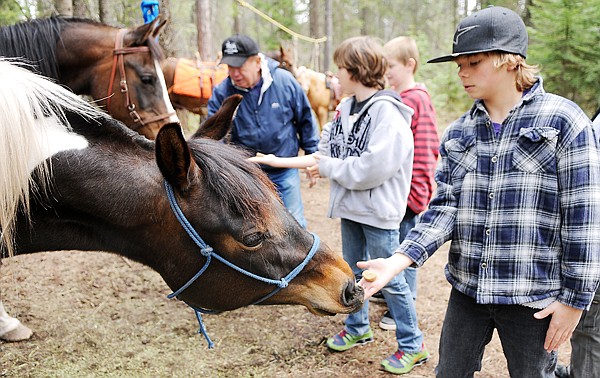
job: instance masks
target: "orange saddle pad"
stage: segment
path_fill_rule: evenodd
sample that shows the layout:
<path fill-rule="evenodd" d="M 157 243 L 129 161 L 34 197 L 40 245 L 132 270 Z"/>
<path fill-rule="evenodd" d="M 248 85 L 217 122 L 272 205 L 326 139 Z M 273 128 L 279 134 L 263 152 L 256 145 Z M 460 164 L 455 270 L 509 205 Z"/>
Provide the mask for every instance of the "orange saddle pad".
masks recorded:
<path fill-rule="evenodd" d="M 228 66 L 223 64 L 218 65 L 214 62 L 201 62 L 198 69 L 191 60 L 179 59 L 176 67 L 172 91 L 177 94 L 208 100 L 212 94 L 212 89 L 228 76 Z"/>

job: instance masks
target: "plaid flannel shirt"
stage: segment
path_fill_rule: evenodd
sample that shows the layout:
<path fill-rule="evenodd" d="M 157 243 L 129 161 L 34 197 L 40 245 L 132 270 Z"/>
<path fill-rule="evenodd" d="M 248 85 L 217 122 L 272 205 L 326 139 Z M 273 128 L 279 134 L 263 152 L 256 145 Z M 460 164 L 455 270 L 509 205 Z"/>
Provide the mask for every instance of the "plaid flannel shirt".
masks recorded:
<path fill-rule="evenodd" d="M 600 277 L 600 162 L 597 144 L 590 121 L 577 105 L 567 99 L 544 92 L 541 77 L 534 86 L 508 114 L 497 137 L 494 132 L 490 118 L 481 101 L 476 101 L 472 108 L 445 131 L 440 150 L 442 158 L 436 172 L 437 192 L 419 223 L 410 233 L 398 250 L 420 265 L 448 240 L 452 240 L 445 272 L 453 287 L 483 304 L 525 304 L 556 299 L 565 304 L 580 309 L 588 309 Z"/>

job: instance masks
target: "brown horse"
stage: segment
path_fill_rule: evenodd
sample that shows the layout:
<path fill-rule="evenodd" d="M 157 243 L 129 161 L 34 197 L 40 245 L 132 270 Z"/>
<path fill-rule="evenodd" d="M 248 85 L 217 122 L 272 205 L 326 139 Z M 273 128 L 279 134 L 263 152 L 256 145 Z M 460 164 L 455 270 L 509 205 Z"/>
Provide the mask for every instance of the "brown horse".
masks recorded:
<path fill-rule="evenodd" d="M 112 116 L 146 137 L 154 139 L 161 126 L 169 122 L 179 122 L 168 98 L 163 76 L 159 63 L 164 59 L 162 51 L 155 39 L 166 23 L 158 18 L 151 23 L 131 29 L 121 29 L 84 19 L 54 17 L 45 19 L 38 19 L 0 28 L 0 56 L 26 58 L 31 64 L 31 69 L 51 78 L 68 87 L 77 94 L 88 95 L 95 99 L 97 104 Z"/>
<path fill-rule="evenodd" d="M 279 62 L 279 67 L 288 71 L 295 75 L 295 68 L 294 64 L 293 52 L 291 48 L 286 48 L 281 44 L 279 50 L 271 51 L 265 53 L 266 56 Z"/>
<path fill-rule="evenodd" d="M 0 149 L 12 159 L 0 159 L 0 224 L 3 250 L 17 254 L 59 250 L 109 251 L 142 263 L 159 272 L 176 297 L 196 309 L 226 311 L 253 304 L 299 304 L 320 315 L 353 312 L 362 306 L 363 292 L 355 283 L 353 272 L 343 259 L 298 224 L 285 208 L 267 177 L 256 164 L 249 162 L 241 150 L 218 141 L 226 135 L 241 96 L 232 96 L 214 116 L 207 120 L 189 140 L 185 140 L 179 124 L 168 124 L 159 131 L 155 142 L 142 137 L 101 112 L 67 90 L 43 78 L 0 59 Z M 29 337 L 32 332 L 5 312 L 0 301 L 0 338 L 15 340 Z"/>
<path fill-rule="evenodd" d="M 334 110 L 340 102 L 341 97 L 341 90 L 337 78 L 331 74 L 327 75 L 301 66 L 296 69 L 296 78 L 306 93 L 312 108 L 317 116 L 321 129 L 329 121 L 329 112 Z"/>
<path fill-rule="evenodd" d="M 175 108 L 184 109 L 202 116 L 206 116 L 207 111 L 206 106 L 212 94 L 212 89 L 228 76 L 228 70 L 227 65 L 220 65 L 215 62 L 207 62 L 201 61 L 197 62 L 187 59 L 170 57 L 162 62 L 162 68 L 168 90 L 170 100 Z"/>

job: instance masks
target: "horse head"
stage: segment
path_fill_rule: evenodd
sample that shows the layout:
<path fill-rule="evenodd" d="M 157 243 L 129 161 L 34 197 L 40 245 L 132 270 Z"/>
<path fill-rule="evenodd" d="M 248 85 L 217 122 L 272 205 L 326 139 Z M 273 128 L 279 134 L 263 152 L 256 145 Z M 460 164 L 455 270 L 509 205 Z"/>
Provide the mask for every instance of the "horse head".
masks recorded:
<path fill-rule="evenodd" d="M 124 123 L 129 127 L 150 139 L 154 139 L 162 126 L 168 122 L 179 122 L 168 96 L 168 92 L 160 62 L 165 59 L 162 51 L 156 41 L 160 32 L 166 24 L 166 20 L 161 20 L 159 16 L 152 22 L 133 29 L 124 29 L 118 30 L 115 36 L 115 47 L 113 51 L 111 75 L 107 91 L 107 111 L 117 119 L 125 119 Z M 110 109 L 116 101 L 124 105 Z"/>
<path fill-rule="evenodd" d="M 156 38 L 166 23 L 158 18 L 151 23 L 130 29 L 120 29 L 90 20 L 78 18 L 51 17 L 23 22 L 0 28 L 0 56 L 26 58 L 31 64 L 31 68 L 67 86 L 74 92 L 81 95 L 89 95 L 105 110 L 112 116 L 149 138 L 154 138 L 161 126 L 169 122 L 177 122 L 177 118 L 168 97 L 165 83 L 159 63 L 164 57 Z"/>
<path fill-rule="evenodd" d="M 357 310 L 363 304 L 363 291 L 356 285 L 352 271 L 343 258 L 301 227 L 284 207 L 267 177 L 256 164 L 246 160 L 247 154 L 218 140 L 226 136 L 241 97 L 234 96 L 187 141 L 178 124 L 167 124 L 160 130 L 155 141 L 150 141 L 101 113 L 64 88 L 23 69 L 18 69 L 0 59 L 0 77 L 4 85 L 0 87 L 0 132 L 7 134 L 0 141 L 15 156 L 0 161 L 1 182 L 10 198 L 1 195 L 3 239 L 17 254 L 56 250 L 109 251 L 148 265 L 160 274 L 179 299 L 194 307 L 220 311 L 231 310 L 261 301 L 265 304 L 301 304 L 316 314 L 348 313 Z M 13 237 L 5 237 L 5 231 L 14 229 Z M 19 188 L 11 188 L 16 181 L 24 185 Z"/>
<path fill-rule="evenodd" d="M 234 112 L 242 96 L 233 96 L 226 100 L 220 110 L 203 124 L 190 140 L 186 141 L 177 125 L 167 125 L 160 131 L 156 141 L 156 159 L 163 176 L 173 189 L 179 206 L 197 234 L 216 255 L 219 260 L 208 265 L 199 248 L 187 257 L 184 263 L 186 274 L 178 274 L 166 280 L 174 291 L 189 284 L 186 289 L 177 292 L 177 296 L 194 308 L 203 308 L 220 311 L 229 310 L 259 302 L 263 304 L 298 304 L 306 306 L 313 313 L 323 315 L 353 312 L 362 305 L 362 291 L 355 283 L 353 273 L 345 261 L 324 244 L 315 246 L 315 237 L 300 226 L 281 203 L 272 184 L 258 166 L 248 161 L 236 149 L 205 138 L 221 139 L 227 134 Z M 274 285 L 300 266 L 302 270 L 280 290 Z M 193 250 L 192 244 L 200 245 L 191 236 L 175 238 L 191 246 L 180 250 Z M 206 269 L 198 278 L 191 281 L 202 269 Z M 231 263 L 235 268 L 224 264 L 221 259 Z M 311 256 L 306 258 L 312 248 L 316 248 Z M 175 235 L 180 225 L 171 230 Z M 240 274 L 243 269 L 247 274 Z"/>
<path fill-rule="evenodd" d="M 279 50 L 274 51 L 270 51 L 265 54 L 266 56 L 279 62 L 279 68 L 286 70 L 290 72 L 295 76 L 296 74 L 296 69 L 294 61 L 294 54 L 292 49 L 288 47 L 284 47 L 284 45 L 280 44 Z"/>

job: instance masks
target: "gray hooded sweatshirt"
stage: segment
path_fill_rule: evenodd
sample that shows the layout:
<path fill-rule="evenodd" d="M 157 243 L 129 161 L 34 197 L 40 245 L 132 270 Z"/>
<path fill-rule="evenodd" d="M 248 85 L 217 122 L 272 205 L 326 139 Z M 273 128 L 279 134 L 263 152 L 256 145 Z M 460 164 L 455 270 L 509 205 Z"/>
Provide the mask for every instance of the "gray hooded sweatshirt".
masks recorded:
<path fill-rule="evenodd" d="M 328 214 L 329 218 L 342 218 L 383 229 L 397 229 L 404 216 L 411 183 L 414 143 L 410 125 L 413 110 L 401 102 L 399 97 L 394 91 L 384 90 L 376 93 L 353 119 L 354 123 L 349 119 L 353 98 L 347 98 L 338 107 L 333 121 L 324 127 L 319 144 L 319 175 L 330 178 L 330 200 Z"/>

